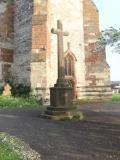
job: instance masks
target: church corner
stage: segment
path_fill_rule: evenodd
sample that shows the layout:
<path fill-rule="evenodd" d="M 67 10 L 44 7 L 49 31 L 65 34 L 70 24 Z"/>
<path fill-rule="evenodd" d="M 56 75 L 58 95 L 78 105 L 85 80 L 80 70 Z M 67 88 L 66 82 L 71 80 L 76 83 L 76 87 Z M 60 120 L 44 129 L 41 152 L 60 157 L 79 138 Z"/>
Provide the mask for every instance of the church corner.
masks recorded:
<path fill-rule="evenodd" d="M 64 30 L 68 32 L 70 36 L 64 37 L 64 56 L 65 74 L 65 78 L 72 84 L 74 97 L 78 99 L 92 99 L 90 100 L 99 99 L 111 99 L 110 76 L 110 72 L 109 67 L 106 61 L 105 50 L 106 49 L 102 48 L 98 51 L 96 51 L 96 41 L 100 35 L 99 24 L 99 13 L 94 3 L 90 0 L 30 0 L 12 0 L 10 1 L 1 1 L 0 4 L 0 84 L 3 85 L 5 81 L 13 79 L 15 84 L 23 84 L 29 86 L 37 91 L 39 98 L 49 99 L 50 93 L 49 88 L 54 86 L 56 82 L 57 78 L 57 69 L 58 65 L 57 52 L 57 39 L 56 35 L 52 34 L 51 31 L 52 28 L 56 28 L 57 20 L 61 20 L 63 24 Z"/>

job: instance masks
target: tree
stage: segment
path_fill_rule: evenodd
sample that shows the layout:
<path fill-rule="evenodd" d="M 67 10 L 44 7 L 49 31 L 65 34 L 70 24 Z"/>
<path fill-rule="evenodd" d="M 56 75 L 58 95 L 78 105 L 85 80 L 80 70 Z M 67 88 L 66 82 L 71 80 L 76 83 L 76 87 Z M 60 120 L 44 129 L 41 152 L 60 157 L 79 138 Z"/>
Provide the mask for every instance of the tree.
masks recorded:
<path fill-rule="evenodd" d="M 120 53 L 120 28 L 118 29 L 116 29 L 112 27 L 111 27 L 107 29 L 103 31 L 102 30 L 102 34 L 100 39 L 99 44 L 104 47 L 107 45 L 111 45 L 109 46 L 113 47 L 114 51 L 118 53 Z"/>

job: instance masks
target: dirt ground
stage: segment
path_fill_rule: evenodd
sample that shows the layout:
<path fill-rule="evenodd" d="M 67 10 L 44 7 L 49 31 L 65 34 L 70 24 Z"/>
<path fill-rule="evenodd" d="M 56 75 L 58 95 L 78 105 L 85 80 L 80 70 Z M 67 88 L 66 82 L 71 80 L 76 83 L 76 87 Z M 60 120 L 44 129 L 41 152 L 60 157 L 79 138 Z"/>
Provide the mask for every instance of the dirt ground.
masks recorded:
<path fill-rule="evenodd" d="M 120 103 L 95 103 L 93 104 L 85 104 L 78 106 L 79 110 L 83 112 L 85 119 L 82 121 L 57 121 L 45 119 L 40 118 L 40 114 L 44 109 L 10 109 L 0 110 L 0 132 L 6 132 L 19 138 L 30 144 L 31 148 L 39 152 L 41 156 L 41 160 L 120 160 Z"/>

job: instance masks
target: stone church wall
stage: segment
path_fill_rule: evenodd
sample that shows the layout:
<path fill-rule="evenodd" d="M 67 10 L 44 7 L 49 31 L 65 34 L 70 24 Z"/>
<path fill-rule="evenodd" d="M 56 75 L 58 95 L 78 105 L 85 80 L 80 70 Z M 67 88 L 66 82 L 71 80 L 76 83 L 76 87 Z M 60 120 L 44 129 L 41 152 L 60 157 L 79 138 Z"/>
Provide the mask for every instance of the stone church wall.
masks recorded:
<path fill-rule="evenodd" d="M 57 77 L 57 36 L 51 33 L 51 28 L 57 28 L 57 20 L 61 20 L 63 24 L 63 30 L 69 32 L 69 36 L 64 38 L 64 53 L 68 50 L 67 44 L 69 41 L 70 45 L 69 50 L 74 54 L 76 58 L 75 67 L 75 79 L 76 83 L 77 99 L 86 98 L 88 87 L 91 87 L 91 91 L 95 82 L 95 87 L 104 86 L 108 85 L 109 77 L 109 68 L 106 62 L 105 55 L 105 50 L 101 50 L 99 56 L 95 57 L 97 53 L 92 53 L 91 49 L 94 48 L 94 45 L 100 34 L 99 29 L 99 14 L 95 5 L 91 0 L 76 0 L 75 2 L 72 0 L 59 0 L 41 1 L 35 0 L 34 7 L 32 33 L 32 51 L 33 51 L 32 55 L 33 59 L 32 68 L 33 69 L 31 78 L 32 77 L 31 81 L 33 81 L 33 86 L 37 84 L 37 87 L 43 89 L 48 88 L 56 83 Z M 110 87 L 108 90 L 103 87 L 103 90 L 110 92 Z M 101 91 L 101 88 L 98 89 L 98 95 Z M 102 68 L 99 64 L 103 61 Z M 95 95 L 97 93 L 90 93 Z M 96 62 L 94 63 L 94 59 Z M 92 63 L 91 61 L 92 58 Z M 43 70 L 44 67 L 44 72 Z"/>
<path fill-rule="evenodd" d="M 109 82 L 110 78 L 109 73 L 109 67 L 106 61 L 105 53 L 105 49 L 103 47 L 99 52 L 95 52 L 96 45 L 96 41 L 100 35 L 99 30 L 99 14 L 95 5 L 91 0 L 13 0 L 4 0 L 0 2 L 0 71 L 0 83 L 7 79 L 5 75 L 11 75 L 13 78 L 15 83 L 19 84 L 20 83 L 30 86 L 33 88 L 37 88 L 38 94 L 41 94 L 44 98 L 49 97 L 49 88 L 53 86 L 56 82 L 57 78 L 57 53 L 57 36 L 51 33 L 52 28 L 57 28 L 57 20 L 61 20 L 63 25 L 63 30 L 69 32 L 69 36 L 64 37 L 64 50 L 65 56 L 69 52 L 73 56 L 74 62 L 74 77 L 77 95 L 78 99 L 86 98 L 91 96 L 93 98 L 96 93 L 99 95 L 104 92 L 103 96 L 110 93 Z M 69 41 L 69 46 L 67 45 Z"/>
<path fill-rule="evenodd" d="M 49 18 L 50 20 L 48 26 L 49 30 L 52 28 L 57 28 L 57 20 L 61 20 L 63 24 L 63 30 L 69 32 L 69 36 L 68 37 L 64 37 L 64 51 L 65 53 L 68 48 L 66 43 L 70 42 L 70 51 L 74 54 L 76 58 L 75 69 L 75 74 L 76 84 L 77 88 L 78 88 L 85 85 L 85 75 L 84 50 L 84 46 L 83 27 L 83 1 L 81 0 L 74 0 L 76 1 L 70 0 L 52 0 L 50 1 L 49 2 Z M 53 34 L 51 34 L 50 43 L 51 41 L 51 75 L 52 75 L 49 83 L 53 85 L 56 81 L 57 77 L 57 36 Z"/>
<path fill-rule="evenodd" d="M 34 0 L 33 7 L 32 24 L 32 55 L 31 60 L 32 58 L 31 67 L 31 86 L 34 88 L 36 88 L 39 95 L 40 96 L 45 97 L 49 96 L 49 86 L 47 86 L 47 81 L 49 73 L 50 74 L 49 72 L 47 76 L 47 65 L 50 65 L 47 63 L 47 59 L 48 47 L 50 45 L 47 45 L 48 39 L 47 40 L 48 35 L 47 26 L 48 13 L 47 15 L 48 5 L 47 0 Z"/>
<path fill-rule="evenodd" d="M 33 6 L 32 0 L 14 0 L 14 37 L 14 65 L 13 69 L 14 77 L 14 82 L 17 83 L 21 83 L 25 85 L 31 85 L 31 77 L 30 79 L 31 73 L 31 53 L 32 35 L 32 4 Z"/>
<path fill-rule="evenodd" d="M 83 90 L 87 93 L 84 94 L 88 95 L 89 98 L 104 98 L 104 95 L 107 94 L 109 98 L 110 95 L 111 97 L 110 80 L 110 70 L 108 65 L 106 61 L 106 55 L 105 48 L 100 47 L 98 50 L 96 41 L 98 40 L 98 39 L 100 35 L 99 24 L 99 13 L 93 1 L 89 0 L 85 0 L 83 4 L 84 4 L 84 10 L 83 14 L 84 20 L 84 33 L 85 51 L 85 55 L 86 73 L 85 79 L 86 83 L 86 88 Z"/>
<path fill-rule="evenodd" d="M 13 5 L 12 1 L 1 1 L 0 4 L 0 85 L 3 85 L 5 81 L 7 81 L 11 79 L 12 77 L 12 71 L 13 55 L 13 29 L 14 31 L 13 24 Z"/>

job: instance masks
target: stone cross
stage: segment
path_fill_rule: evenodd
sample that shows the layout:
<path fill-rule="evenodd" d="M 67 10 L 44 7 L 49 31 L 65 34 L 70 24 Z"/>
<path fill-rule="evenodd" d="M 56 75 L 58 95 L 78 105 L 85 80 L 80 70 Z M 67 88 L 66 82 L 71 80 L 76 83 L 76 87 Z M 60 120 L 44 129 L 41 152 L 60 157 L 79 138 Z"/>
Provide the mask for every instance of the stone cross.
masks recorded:
<path fill-rule="evenodd" d="M 64 51 L 63 40 L 63 36 L 67 36 L 70 34 L 68 32 L 64 32 L 63 30 L 62 23 L 59 19 L 57 22 L 57 29 L 54 29 L 54 28 L 50 31 L 54 34 L 57 34 L 58 44 L 58 79 L 63 79 L 65 77 L 64 62 Z"/>

